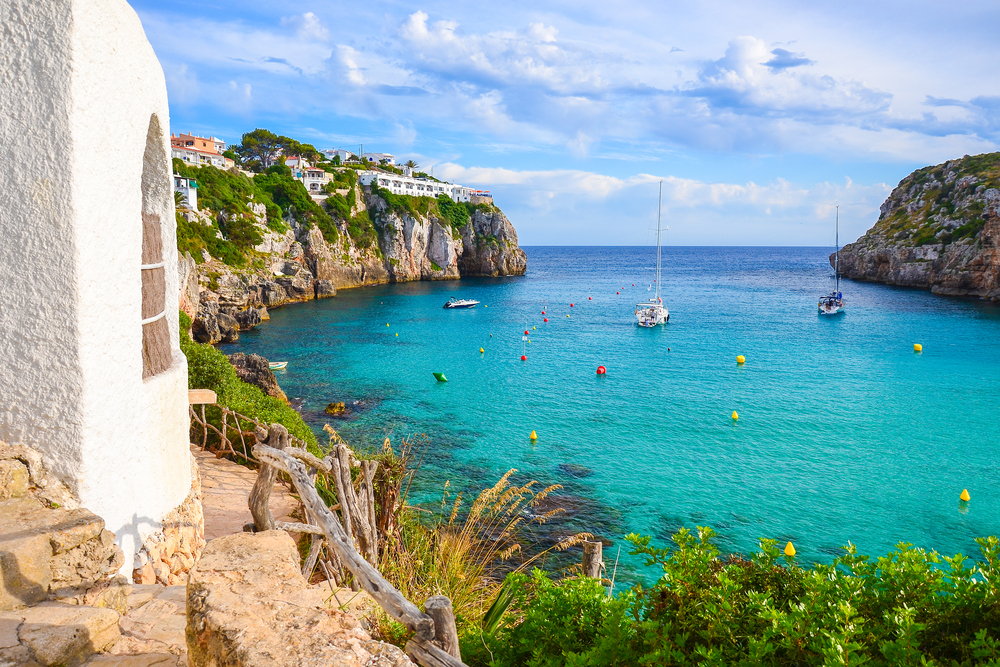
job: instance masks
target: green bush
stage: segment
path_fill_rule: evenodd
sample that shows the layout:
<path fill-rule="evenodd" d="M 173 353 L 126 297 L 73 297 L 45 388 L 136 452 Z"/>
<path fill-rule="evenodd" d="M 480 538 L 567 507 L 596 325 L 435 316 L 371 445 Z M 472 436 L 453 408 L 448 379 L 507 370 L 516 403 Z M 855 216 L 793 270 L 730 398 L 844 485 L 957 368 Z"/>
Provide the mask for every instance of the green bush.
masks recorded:
<path fill-rule="evenodd" d="M 267 424 L 279 423 L 286 427 L 291 434 L 301 439 L 314 448 L 318 447 L 317 439 L 296 410 L 279 399 L 265 394 L 259 387 L 246 383 L 239 379 L 234 368 L 223 353 L 210 345 L 194 342 L 189 335 L 192 320 L 181 311 L 180 316 L 180 344 L 188 362 L 189 388 L 201 388 L 213 390 L 217 395 L 217 406 L 208 406 L 206 415 L 216 428 L 221 428 L 221 413 L 219 405 Z M 239 434 L 229 435 L 238 439 Z"/>
<path fill-rule="evenodd" d="M 292 177 L 291 170 L 284 164 L 270 166 L 264 173 L 255 175 L 253 180 L 260 189 L 266 193 L 270 199 L 280 210 L 289 212 L 306 227 L 316 226 L 322 232 L 325 239 L 332 244 L 338 237 L 338 230 L 333 220 L 325 210 L 312 199 L 305 187 L 301 182 Z"/>
<path fill-rule="evenodd" d="M 710 528 L 698 528 L 697 535 L 683 529 L 674 536 L 675 549 L 651 548 L 649 537 L 629 536 L 635 555 L 645 555 L 648 565 L 661 567 L 663 575 L 648 591 L 640 586 L 611 598 L 595 580 L 571 579 L 556 583 L 538 571 L 530 578 L 512 574 L 508 583 L 514 592 L 510 610 L 494 632 L 467 632 L 463 637 L 463 658 L 471 665 L 547 667 L 597 665 L 769 665 L 776 666 L 865 665 L 1000 666 L 1000 544 L 996 537 L 978 539 L 982 561 L 973 564 L 960 555 L 950 558 L 901 543 L 894 552 L 874 560 L 858 554 L 852 544 L 831 564 L 803 568 L 778 552 L 774 540 L 761 540 L 761 551 L 748 560 L 737 556 L 721 559 Z"/>

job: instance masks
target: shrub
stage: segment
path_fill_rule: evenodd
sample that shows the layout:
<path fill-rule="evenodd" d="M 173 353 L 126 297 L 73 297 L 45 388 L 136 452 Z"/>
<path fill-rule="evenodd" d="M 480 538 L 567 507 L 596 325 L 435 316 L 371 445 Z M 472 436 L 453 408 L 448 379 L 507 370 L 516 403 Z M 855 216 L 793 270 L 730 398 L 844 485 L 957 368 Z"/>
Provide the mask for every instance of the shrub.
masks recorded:
<path fill-rule="evenodd" d="M 1000 544 L 996 537 L 978 539 L 982 562 L 969 564 L 962 555 L 950 558 L 901 543 L 894 552 L 874 560 L 859 554 L 851 544 L 832 564 L 800 568 L 791 557 L 782 560 L 773 540 L 762 540 L 760 551 L 748 560 L 738 556 L 720 558 L 711 529 L 699 527 L 695 535 L 683 528 L 674 537 L 675 549 L 651 548 L 649 537 L 629 536 L 635 555 L 645 555 L 648 565 L 661 567 L 663 575 L 648 591 L 641 586 L 609 598 L 601 586 L 572 579 L 554 583 L 542 574 L 510 577 L 511 610 L 495 630 L 481 629 L 463 637 L 463 656 L 470 665 L 512 666 L 601 665 L 947 665 L 1000 665 Z"/>
<path fill-rule="evenodd" d="M 191 319 L 182 312 L 180 316 L 180 344 L 188 362 L 189 388 L 211 389 L 217 393 L 218 406 L 207 406 L 206 415 L 217 428 L 221 428 L 221 412 L 218 407 L 224 407 L 267 424 L 279 423 L 285 426 L 291 434 L 303 440 L 314 447 L 318 447 L 317 438 L 294 409 L 281 400 L 265 394 L 259 387 L 241 381 L 225 354 L 210 345 L 200 344 L 191 340 L 189 333 L 191 325 Z M 234 432 L 237 441 L 240 436 Z"/>

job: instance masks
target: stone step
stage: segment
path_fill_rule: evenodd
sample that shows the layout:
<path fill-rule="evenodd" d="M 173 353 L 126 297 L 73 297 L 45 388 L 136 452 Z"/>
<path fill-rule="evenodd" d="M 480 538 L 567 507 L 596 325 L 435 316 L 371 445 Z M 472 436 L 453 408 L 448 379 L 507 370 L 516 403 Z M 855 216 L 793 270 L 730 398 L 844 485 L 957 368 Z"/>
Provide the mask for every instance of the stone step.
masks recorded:
<path fill-rule="evenodd" d="M 95 654 L 114 645 L 120 637 L 119 614 L 113 610 L 80 605 L 72 605 L 57 603 L 44 603 L 31 608 L 14 611 L 0 612 L 0 664 L 7 662 L 18 665 L 41 665 L 47 667 L 74 667 L 82 664 Z"/>
<path fill-rule="evenodd" d="M 27 467 L 20 461 L 16 460 L 0 460 L 0 500 L 4 500 L 23 497 L 27 495 L 29 483 L 29 476 Z"/>
<path fill-rule="evenodd" d="M 48 598 L 80 595 L 96 583 L 105 579 L 121 566 L 121 552 L 114 543 L 114 535 L 105 529 L 103 520 L 86 509 L 53 509 L 30 497 L 18 497 L 0 501 L 0 610 L 8 610 L 35 604 Z"/>

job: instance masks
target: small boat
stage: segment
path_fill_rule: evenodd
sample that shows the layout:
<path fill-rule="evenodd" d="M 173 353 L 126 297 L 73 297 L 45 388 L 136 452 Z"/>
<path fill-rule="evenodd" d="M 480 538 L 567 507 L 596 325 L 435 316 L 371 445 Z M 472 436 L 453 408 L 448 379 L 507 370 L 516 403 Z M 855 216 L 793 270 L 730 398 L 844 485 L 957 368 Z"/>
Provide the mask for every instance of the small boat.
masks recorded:
<path fill-rule="evenodd" d="M 669 313 L 661 298 L 661 219 L 662 197 L 662 181 L 661 181 L 658 203 L 657 248 L 656 278 L 655 283 L 655 297 L 646 302 L 636 304 L 635 314 L 638 326 L 650 328 L 666 323 L 669 319 Z"/>
<path fill-rule="evenodd" d="M 282 370 L 286 368 L 288 364 L 287 360 L 282 362 L 269 362 L 269 370 Z"/>
<path fill-rule="evenodd" d="M 839 206 L 837 206 L 836 229 L 836 246 L 835 265 L 836 285 L 834 290 L 827 295 L 820 298 L 818 305 L 818 310 L 821 315 L 834 315 L 843 312 L 844 306 L 844 302 L 842 294 L 839 287 Z"/>
<path fill-rule="evenodd" d="M 460 308 L 472 308 L 481 302 L 469 299 L 457 299 L 452 298 L 442 306 L 447 309 Z"/>

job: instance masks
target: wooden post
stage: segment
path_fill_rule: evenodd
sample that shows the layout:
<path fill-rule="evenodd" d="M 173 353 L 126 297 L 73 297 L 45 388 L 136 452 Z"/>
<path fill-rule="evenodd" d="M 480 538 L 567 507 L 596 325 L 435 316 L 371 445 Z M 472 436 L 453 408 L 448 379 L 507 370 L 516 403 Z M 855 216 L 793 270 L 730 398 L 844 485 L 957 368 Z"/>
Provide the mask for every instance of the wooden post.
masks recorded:
<path fill-rule="evenodd" d="M 248 499 L 249 508 L 254 519 L 255 528 L 258 532 L 275 529 L 275 520 L 269 508 L 269 498 L 277 477 L 278 470 L 269 464 L 262 462 L 259 473 Z M 283 450 L 288 445 L 289 435 L 285 427 L 279 424 L 272 424 L 269 431 L 259 427 L 255 434 L 259 442 L 263 437 L 267 437 L 267 445 L 278 450 Z"/>
<path fill-rule="evenodd" d="M 443 650 L 455 658 L 461 660 L 460 650 L 455 618 L 452 604 L 449 598 L 445 596 L 432 596 L 425 601 L 424 610 L 434 620 L 435 632 L 434 642 Z"/>
<path fill-rule="evenodd" d="M 603 544 L 599 541 L 585 541 L 583 544 L 583 559 L 582 563 L 584 576 L 596 578 L 601 578 Z"/>

